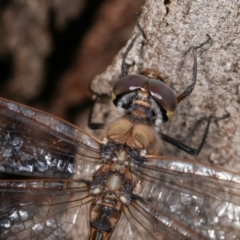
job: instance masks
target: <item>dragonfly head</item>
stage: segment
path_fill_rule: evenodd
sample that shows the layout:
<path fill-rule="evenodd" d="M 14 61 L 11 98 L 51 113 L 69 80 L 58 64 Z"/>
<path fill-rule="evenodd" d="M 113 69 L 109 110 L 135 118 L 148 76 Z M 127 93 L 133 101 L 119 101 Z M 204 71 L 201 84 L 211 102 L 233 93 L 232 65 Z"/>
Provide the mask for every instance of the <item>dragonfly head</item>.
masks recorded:
<path fill-rule="evenodd" d="M 142 69 L 138 74 L 134 74 L 125 76 L 119 79 L 115 84 L 113 88 L 112 95 L 112 99 L 114 104 L 118 107 L 120 111 L 134 113 L 139 117 L 148 118 L 154 119 L 154 124 L 158 125 L 171 119 L 176 108 L 177 104 L 177 100 L 175 95 L 173 91 L 163 80 L 167 77 L 163 74 L 153 69 Z"/>

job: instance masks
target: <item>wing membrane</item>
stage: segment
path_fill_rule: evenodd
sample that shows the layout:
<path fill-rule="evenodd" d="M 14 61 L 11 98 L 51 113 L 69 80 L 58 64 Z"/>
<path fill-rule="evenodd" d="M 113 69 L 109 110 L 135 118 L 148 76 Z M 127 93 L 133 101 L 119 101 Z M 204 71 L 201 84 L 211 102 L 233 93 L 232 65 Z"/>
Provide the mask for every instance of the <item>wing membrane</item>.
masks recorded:
<path fill-rule="evenodd" d="M 166 227 L 175 222 L 171 228 L 174 229 L 174 225 L 181 224 L 185 229 L 189 229 L 189 233 L 184 232 L 177 235 L 184 234 L 197 233 L 209 239 L 237 239 L 240 227 L 240 189 L 239 182 L 240 176 L 236 174 L 215 167 L 190 160 L 164 157 L 147 157 L 143 165 L 137 167 L 134 171 L 140 178 L 136 192 L 141 198 L 146 200 L 145 206 L 141 208 L 147 210 L 146 206 L 151 207 L 151 211 L 152 215 L 158 215 L 169 216 L 165 223 Z M 155 222 L 159 225 L 163 224 L 161 223 L 156 216 Z M 141 206 L 140 201 L 137 205 Z M 188 239 L 197 239 L 191 237 Z"/>
<path fill-rule="evenodd" d="M 11 102 L 0 98 L 0 171 L 17 174 L 46 177 L 67 178 L 73 176 L 77 178 L 89 177 L 99 167 L 96 165 L 101 163 L 100 158 L 100 142 L 80 129 L 64 121 L 35 109 L 30 108 L 23 105 Z"/>
<path fill-rule="evenodd" d="M 15 181 L 0 181 L 0 238 L 3 239 L 7 238 L 16 239 L 86 239 L 88 238 L 88 226 L 89 206 L 88 202 L 92 200 L 92 198 L 88 196 L 88 190 L 86 184 L 75 181 L 51 180 L 41 180 Z"/>
<path fill-rule="evenodd" d="M 180 222 L 175 220 L 161 211 L 159 211 L 153 206 L 146 201 L 142 199 L 138 199 L 133 201 L 131 205 L 126 208 L 119 223 L 114 231 L 113 235 L 111 239 L 120 239 L 143 240 L 147 239 L 162 240 L 174 240 L 176 239 L 181 240 L 192 239 L 197 240 L 204 239 L 204 237 L 199 235 L 197 232 L 192 231 L 185 225 Z"/>

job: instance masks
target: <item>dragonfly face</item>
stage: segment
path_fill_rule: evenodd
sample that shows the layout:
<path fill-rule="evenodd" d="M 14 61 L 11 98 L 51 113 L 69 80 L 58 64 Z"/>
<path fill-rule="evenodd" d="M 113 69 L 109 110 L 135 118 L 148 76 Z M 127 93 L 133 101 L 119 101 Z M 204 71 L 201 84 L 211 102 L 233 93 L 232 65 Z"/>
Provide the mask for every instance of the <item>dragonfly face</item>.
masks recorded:
<path fill-rule="evenodd" d="M 124 115 L 107 126 L 105 139 L 99 140 L 78 128 L 64 121 L 37 110 L 0 98 L 0 171 L 34 177 L 42 177 L 34 180 L 0 180 L 0 239 L 96 239 L 100 240 L 115 239 L 239 239 L 240 217 L 240 175 L 191 160 L 158 156 L 159 143 L 158 135 L 153 126 L 169 119 L 169 112 L 173 112 L 180 98 L 176 98 L 172 91 L 162 82 L 150 81 L 158 77 L 155 73 L 146 71 L 138 75 L 124 77 L 123 81 L 133 79 L 135 83 L 127 86 L 118 82 L 114 89 L 117 100 L 116 104 L 124 110 Z M 154 85 L 163 87 L 155 90 Z"/>
<path fill-rule="evenodd" d="M 144 69 L 138 74 L 132 75 L 128 75 L 118 80 L 113 89 L 113 93 L 112 97 L 115 104 L 120 110 L 124 110 L 130 113 L 139 112 L 143 107 L 143 113 L 139 114 L 135 117 L 142 117 L 149 122 L 153 123 L 155 126 L 159 126 L 162 123 L 169 120 L 172 116 L 175 109 L 177 105 L 177 100 L 173 91 L 170 87 L 165 84 L 163 78 L 162 74 L 158 73 L 154 70 L 150 70 Z"/>

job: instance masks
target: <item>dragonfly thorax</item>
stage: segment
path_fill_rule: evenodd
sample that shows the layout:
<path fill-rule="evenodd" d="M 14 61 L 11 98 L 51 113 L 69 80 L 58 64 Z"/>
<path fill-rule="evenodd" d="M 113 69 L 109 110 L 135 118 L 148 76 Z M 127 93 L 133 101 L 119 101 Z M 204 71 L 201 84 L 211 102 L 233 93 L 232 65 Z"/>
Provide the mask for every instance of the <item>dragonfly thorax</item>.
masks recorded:
<path fill-rule="evenodd" d="M 151 125 L 145 122 L 142 122 L 137 119 L 132 120 L 132 116 L 127 115 L 124 117 L 120 118 L 115 121 L 108 127 L 107 132 L 107 139 L 114 142 L 119 144 L 128 146 L 128 147 L 140 150 L 145 150 L 150 154 L 152 154 L 158 152 L 159 147 L 158 143 L 159 139 L 155 129 L 152 128 Z"/>

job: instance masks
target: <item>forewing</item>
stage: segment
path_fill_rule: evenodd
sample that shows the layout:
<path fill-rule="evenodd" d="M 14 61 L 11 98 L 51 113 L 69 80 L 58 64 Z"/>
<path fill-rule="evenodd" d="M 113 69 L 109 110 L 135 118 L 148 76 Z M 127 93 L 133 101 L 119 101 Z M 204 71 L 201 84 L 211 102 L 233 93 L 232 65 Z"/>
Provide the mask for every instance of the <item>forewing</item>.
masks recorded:
<path fill-rule="evenodd" d="M 5 172 L 24 175 L 60 178 L 68 178 L 72 176 L 75 178 L 88 178 L 95 172 L 101 162 L 100 157 L 100 142 L 80 129 L 62 120 L 35 109 L 0 98 L 0 171 Z"/>
<path fill-rule="evenodd" d="M 75 181 L 51 180 L 41 180 L 15 181 L 0 181 L 0 239 L 7 239 L 75 239 L 88 240 L 89 231 L 89 222 L 88 218 L 89 214 L 89 202 L 92 198 L 88 196 L 88 191 L 87 186 L 83 183 Z"/>
<path fill-rule="evenodd" d="M 198 162 L 191 160 L 162 157 L 147 157 L 143 164 L 133 169 L 133 172 L 139 177 L 137 186 L 134 191 L 142 200 L 137 202 L 141 209 L 147 212 L 149 207 L 149 212 L 153 215 L 158 226 L 165 225 L 164 233 L 167 237 L 169 232 L 176 232 L 176 236 L 186 236 L 186 239 L 195 239 L 190 236 L 194 233 L 199 234 L 207 239 L 238 239 L 240 228 L 240 176 L 234 173 L 223 170 L 209 165 L 201 164 Z"/>

